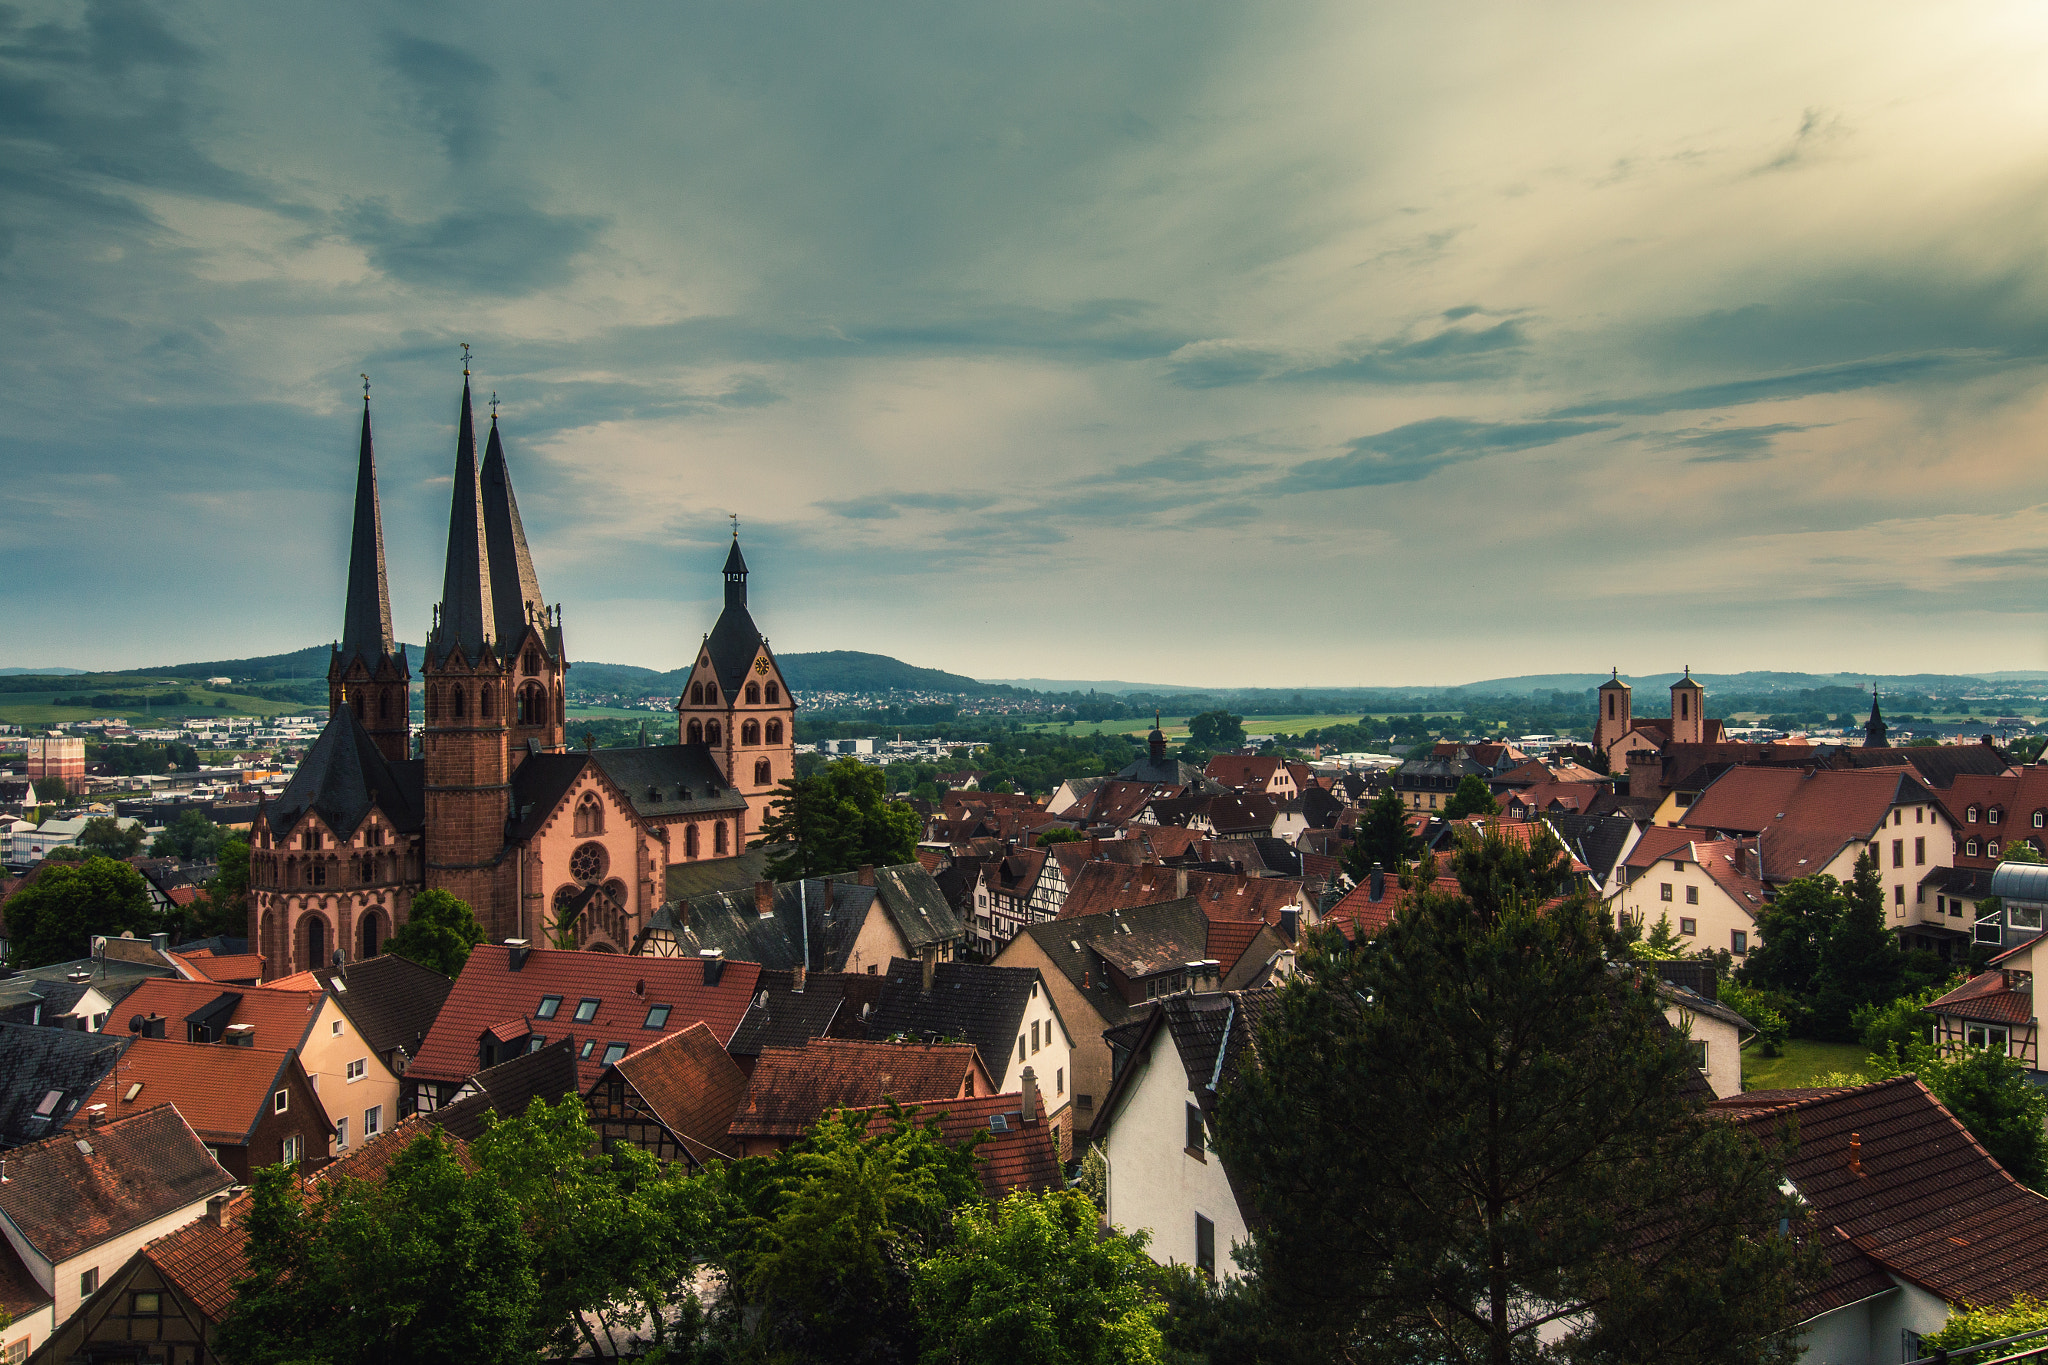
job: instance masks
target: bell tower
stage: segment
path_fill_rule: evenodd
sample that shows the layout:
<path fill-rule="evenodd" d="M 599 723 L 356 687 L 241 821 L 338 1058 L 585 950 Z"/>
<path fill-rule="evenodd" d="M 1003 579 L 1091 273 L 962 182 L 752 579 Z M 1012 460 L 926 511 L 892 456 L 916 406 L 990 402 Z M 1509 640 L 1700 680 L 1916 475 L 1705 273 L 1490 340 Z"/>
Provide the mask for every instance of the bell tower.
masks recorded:
<path fill-rule="evenodd" d="M 403 652 L 395 647 L 389 600 L 369 408 L 369 380 L 364 375 L 364 405 L 342 636 L 333 651 L 328 675 L 331 717 L 344 706 L 351 708 L 386 761 L 409 758 L 409 664 Z"/>
<path fill-rule="evenodd" d="M 1674 743 L 1703 743 L 1705 732 L 1704 708 L 1705 698 L 1704 688 L 1691 678 L 1688 664 L 1682 678 L 1671 685 L 1671 738 Z"/>
<path fill-rule="evenodd" d="M 724 607 L 713 629 L 705 637 L 677 703 L 679 743 L 705 745 L 727 782 L 748 800 L 746 833 L 758 831 L 779 795 L 779 783 L 794 776 L 794 713 L 797 706 L 766 640 L 751 617 L 748 602 L 748 567 L 741 550 L 735 525 L 733 541 L 723 567 Z"/>
<path fill-rule="evenodd" d="M 490 433 L 479 478 L 490 585 L 494 648 L 507 675 L 509 765 L 515 770 L 536 744 L 542 751 L 559 752 L 565 748 L 565 678 L 567 667 L 559 608 L 544 605 L 517 505 L 500 436 L 494 394 Z"/>
<path fill-rule="evenodd" d="M 1604 752 L 1632 730 L 1632 689 L 1630 685 L 1618 679 L 1617 667 L 1608 682 L 1601 685 L 1596 696 L 1597 715 L 1593 742 L 1595 749 Z"/>

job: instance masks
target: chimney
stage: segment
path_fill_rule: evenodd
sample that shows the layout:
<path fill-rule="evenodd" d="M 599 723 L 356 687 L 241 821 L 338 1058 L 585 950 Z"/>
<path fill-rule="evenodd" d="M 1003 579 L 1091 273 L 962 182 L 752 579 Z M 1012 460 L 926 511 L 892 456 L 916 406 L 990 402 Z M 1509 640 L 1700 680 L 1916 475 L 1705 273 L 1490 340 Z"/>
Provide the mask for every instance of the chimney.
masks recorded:
<path fill-rule="evenodd" d="M 1090 861 L 1100 857 L 1102 840 L 1095 834 L 1088 837 L 1088 851 L 1087 856 Z"/>
<path fill-rule="evenodd" d="M 870 864 L 864 864 L 859 867 L 857 875 L 857 884 L 864 886 L 874 886 L 874 866 Z"/>
<path fill-rule="evenodd" d="M 1980 741 L 1981 744 L 1988 747 L 1995 747 L 1994 738 L 1992 734 L 1986 734 L 1981 736 Z"/>
<path fill-rule="evenodd" d="M 703 984 L 708 987 L 718 986 L 722 975 L 723 957 L 723 949 L 700 949 L 699 958 L 703 968 Z"/>
<path fill-rule="evenodd" d="M 1373 903 L 1377 903 L 1383 898 L 1385 890 L 1385 872 L 1383 866 L 1377 862 L 1372 865 L 1369 876 L 1369 898 Z"/>
<path fill-rule="evenodd" d="M 1291 943 L 1297 941 L 1299 917 L 1299 907 L 1290 905 L 1282 908 L 1279 928 L 1282 935 Z"/>
<path fill-rule="evenodd" d="M 1026 1064 L 1021 1077 L 1021 1122 L 1026 1125 L 1035 1124 L 1037 1120 L 1038 1098 L 1038 1087 L 1034 1069 Z"/>
<path fill-rule="evenodd" d="M 223 1193 L 212 1196 L 207 1200 L 205 1217 L 208 1222 L 217 1227 L 226 1227 L 226 1211 L 230 1202 L 230 1194 Z"/>
<path fill-rule="evenodd" d="M 153 1013 L 144 1022 L 142 1034 L 145 1038 L 165 1039 L 166 1035 L 167 1018 Z"/>
<path fill-rule="evenodd" d="M 245 1047 L 253 1047 L 255 1028 L 249 1024 L 230 1024 L 225 1031 L 224 1042 L 226 1046 Z"/>
<path fill-rule="evenodd" d="M 165 932 L 158 932 L 150 935 L 151 947 L 160 953 L 168 951 L 169 945 L 169 935 Z M 1985 742 L 1990 743 L 1990 736 L 1985 736 Z"/>
<path fill-rule="evenodd" d="M 766 879 L 758 879 L 755 884 L 755 909 L 759 918 L 765 919 L 773 916 L 774 883 Z"/>
<path fill-rule="evenodd" d="M 530 941 L 522 938 L 504 939 L 503 944 L 508 950 L 508 967 L 510 971 L 517 972 L 521 970 L 530 952 Z"/>
<path fill-rule="evenodd" d="M 95 1129 L 101 1126 L 105 1121 L 107 1104 L 102 1103 L 88 1106 L 87 1113 L 88 1129 Z"/>
<path fill-rule="evenodd" d="M 929 994 L 933 988 L 936 964 L 936 948 L 927 948 L 921 952 L 921 983 L 920 990 L 922 994 Z"/>
<path fill-rule="evenodd" d="M 797 965 L 793 970 L 792 993 L 801 995 L 805 990 L 807 970 L 803 965 Z"/>
<path fill-rule="evenodd" d="M 1852 1173 L 1859 1177 L 1866 1176 L 1860 1158 L 1860 1132 L 1850 1134 L 1849 1149 L 1850 1154 L 1849 1167 Z"/>

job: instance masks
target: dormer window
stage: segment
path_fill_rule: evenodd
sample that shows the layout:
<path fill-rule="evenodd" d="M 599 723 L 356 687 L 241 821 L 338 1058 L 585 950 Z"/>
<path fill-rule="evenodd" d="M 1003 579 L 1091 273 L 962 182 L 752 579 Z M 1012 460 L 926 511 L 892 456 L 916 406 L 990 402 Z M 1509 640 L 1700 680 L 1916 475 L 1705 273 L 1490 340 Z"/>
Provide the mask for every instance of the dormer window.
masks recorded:
<path fill-rule="evenodd" d="M 1976 823 L 1979 818 L 1979 809 L 1973 805 L 1966 809 L 1966 821 L 1969 823 Z"/>
<path fill-rule="evenodd" d="M 1995 825 L 2001 823 L 2002 809 L 1995 806 L 1989 809 L 1988 816 L 1988 823 Z"/>

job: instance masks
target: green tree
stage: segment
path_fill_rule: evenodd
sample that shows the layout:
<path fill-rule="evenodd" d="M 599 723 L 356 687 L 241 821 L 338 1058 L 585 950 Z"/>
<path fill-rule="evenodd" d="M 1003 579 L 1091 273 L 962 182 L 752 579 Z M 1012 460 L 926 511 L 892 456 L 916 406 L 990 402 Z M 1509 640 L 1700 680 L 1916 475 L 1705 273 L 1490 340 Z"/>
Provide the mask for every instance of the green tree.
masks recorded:
<path fill-rule="evenodd" d="M 1637 960 L 1658 961 L 1676 960 L 1684 956 L 1685 944 L 1675 932 L 1668 913 L 1664 913 L 1648 935 L 1628 944 L 1629 955 Z"/>
<path fill-rule="evenodd" d="M 2018 1345 L 1989 1352 L 1963 1353 L 1959 1349 L 1980 1342 L 1997 1340 L 2048 1327 L 2048 1302 L 2022 1293 L 2007 1304 L 1986 1306 L 1956 1305 L 1939 1331 L 1922 1336 L 1921 1349 L 1923 1356 L 1940 1350 L 1949 1352 L 1953 1365 L 1975 1365 L 1982 1360 L 2025 1348 Z"/>
<path fill-rule="evenodd" d="M 1855 874 L 1842 899 L 1841 908 L 1828 932 L 1814 982 L 1809 1027 L 1814 1036 L 1840 1041 L 1853 1041 L 1860 1031 L 1852 1019 L 1858 1007 L 1887 1004 L 1900 994 L 1905 964 L 1893 934 L 1887 928 L 1882 884 L 1875 859 L 1867 851 L 1858 858 Z"/>
<path fill-rule="evenodd" d="M 1077 829 L 1064 826 L 1056 826 L 1041 833 L 1034 842 L 1036 847 L 1045 848 L 1058 844 L 1084 840 L 1087 836 Z"/>
<path fill-rule="evenodd" d="M 44 867 L 35 879 L 6 902 L 6 917 L 10 940 L 9 965 L 24 969 L 88 956 L 94 935 L 149 934 L 159 927 L 144 880 L 131 864 L 95 855 L 79 863 Z"/>
<path fill-rule="evenodd" d="M 1475 774 L 1466 774 L 1446 802 L 1442 814 L 1446 820 L 1464 819 L 1475 816 L 1488 817 L 1499 815 L 1499 806 L 1485 780 Z"/>
<path fill-rule="evenodd" d="M 70 794 L 67 783 L 61 778 L 55 775 L 35 779 L 33 783 L 39 803 L 49 805 L 61 805 L 69 798 Z"/>
<path fill-rule="evenodd" d="M 1188 719 L 1189 747 L 1212 752 L 1240 747 L 1244 744 L 1246 735 L 1243 725 L 1243 717 L 1221 710 L 1212 710 L 1192 716 Z"/>
<path fill-rule="evenodd" d="M 119 859 L 133 857 L 141 852 L 144 836 L 139 821 L 124 825 L 113 816 L 100 816 L 88 819 L 76 839 L 76 847 L 87 855 Z"/>
<path fill-rule="evenodd" d="M 1536 909 L 1555 890 L 1560 847 L 1526 848 L 1494 831 L 1461 847 L 1454 861 L 1462 895 L 1423 886 L 1367 951 L 1354 951 L 1333 933 L 1310 935 L 1300 971 L 1259 1033 L 1258 1064 L 1222 1096 L 1218 1146 L 1261 1214 L 1251 1255 L 1264 1292 L 1291 1328 L 1334 1358 L 1510 1362 L 1537 1358 L 1540 1332 L 1560 1334 L 1548 1357 L 1579 1361 L 1756 1361 L 1792 1359 L 1796 1302 L 1825 1270 L 1819 1249 L 1776 1234 L 1781 1217 L 1804 1223 L 1797 1202 L 1780 1191 L 1783 1155 L 1706 1113 L 1686 1089 L 1686 1045 L 1664 1025 L 1652 986 L 1608 967 L 1611 936 L 1581 893 Z"/>
<path fill-rule="evenodd" d="M 914 1267 L 912 1295 L 925 1340 L 924 1365 L 1148 1365 L 1165 1360 L 1160 1321 L 1165 1306 L 1152 1285 L 1154 1277 L 1140 1237 L 1100 1234 L 1096 1206 L 1077 1190 L 1013 1193 L 993 1207 L 969 1205 L 955 1215 L 956 1243 Z"/>
<path fill-rule="evenodd" d="M 215 824 L 196 808 L 187 808 L 157 836 L 150 850 L 151 856 L 210 862 L 217 858 L 223 844 L 233 836 L 231 832 Z"/>
<path fill-rule="evenodd" d="M 1914 1043 L 1927 1043 L 1933 1018 L 1924 1008 L 1949 987 L 1943 983 L 1908 993 L 1883 1005 L 1869 1004 L 1857 1007 L 1852 1013 L 1851 1022 L 1867 1052 L 1888 1058 L 1902 1057 Z"/>
<path fill-rule="evenodd" d="M 1829 936 L 1845 907 L 1837 881 L 1823 874 L 1788 882 L 1758 910 L 1756 921 L 1759 942 L 1748 954 L 1739 974 L 1745 984 L 1799 995 L 1812 989 Z"/>
<path fill-rule="evenodd" d="M 1363 880 L 1375 863 L 1392 875 L 1421 854 L 1424 842 L 1410 831 L 1407 809 L 1398 792 L 1389 785 L 1366 807 L 1356 827 L 1356 837 L 1344 851 L 1343 869 L 1356 880 Z"/>
<path fill-rule="evenodd" d="M 2003 861 L 2012 863 L 2031 864 L 2048 863 L 2048 859 L 2027 839 L 2017 839 L 2004 846 Z"/>
<path fill-rule="evenodd" d="M 249 845 L 243 837 L 231 833 L 217 849 L 218 871 L 205 885 L 204 894 L 183 912 L 187 937 L 202 938 L 220 935 L 240 937 L 248 934 L 248 914 L 247 897 L 250 867 Z"/>
<path fill-rule="evenodd" d="M 386 940 L 384 951 L 405 957 L 446 976 L 459 976 L 472 948 L 483 942 L 484 934 L 469 904 L 444 890 L 436 888 L 419 893 L 411 902 L 407 922 Z"/>
<path fill-rule="evenodd" d="M 754 845 L 789 843 L 795 846 L 789 853 L 768 860 L 767 876 L 779 882 L 851 871 L 863 865 L 886 866 L 910 861 L 922 828 L 916 813 L 907 806 L 888 801 L 882 772 L 846 757 L 831 763 L 814 777 L 786 779 Z"/>
<path fill-rule="evenodd" d="M 1732 980 L 1724 980 L 1717 990 L 1718 1002 L 1744 1017 L 1756 1028 L 1759 1054 L 1767 1058 L 1778 1057 L 1790 1034 L 1789 1020 L 1773 993 Z"/>

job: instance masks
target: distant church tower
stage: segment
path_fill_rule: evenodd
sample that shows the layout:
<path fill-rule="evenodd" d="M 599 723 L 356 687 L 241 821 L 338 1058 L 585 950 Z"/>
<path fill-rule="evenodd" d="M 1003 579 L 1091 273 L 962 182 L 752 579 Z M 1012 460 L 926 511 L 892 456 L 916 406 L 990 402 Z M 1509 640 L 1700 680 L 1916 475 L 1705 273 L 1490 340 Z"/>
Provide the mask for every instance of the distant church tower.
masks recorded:
<path fill-rule="evenodd" d="M 794 775 L 794 700 L 764 637 L 749 614 L 747 585 L 748 571 L 736 531 L 723 569 L 724 607 L 712 631 L 707 634 L 677 703 L 679 742 L 704 745 L 726 779 L 748 802 L 746 834 L 757 833 L 776 797 L 778 784 Z"/>
<path fill-rule="evenodd" d="M 397 761 L 410 757 L 408 660 L 395 645 L 389 600 L 366 379 L 351 544 L 342 636 L 332 655 L 328 674 L 330 717 L 344 705 L 351 708 L 386 760 Z"/>
<path fill-rule="evenodd" d="M 516 861 L 506 846 L 512 773 L 529 753 L 563 747 L 565 658 L 558 612 L 542 606 L 494 416 L 482 471 L 477 464 L 468 369 L 465 365 L 443 589 L 423 659 L 426 847 L 426 882 L 470 902 L 491 941 L 517 933 Z"/>
<path fill-rule="evenodd" d="M 1704 688 L 1691 678 L 1688 664 L 1682 678 L 1671 685 L 1671 739 L 1673 743 L 1696 744 L 1704 741 L 1705 731 L 1704 704 Z"/>
<path fill-rule="evenodd" d="M 1593 744 L 1596 750 L 1603 753 L 1632 729 L 1632 687 L 1620 680 L 1616 667 L 1609 682 L 1599 686 L 1596 703 L 1598 708 Z"/>
<path fill-rule="evenodd" d="M 1873 682 L 1873 695 L 1870 715 L 1865 727 L 1866 735 L 1863 748 L 1888 748 L 1888 727 L 1881 716 L 1876 686 Z"/>

